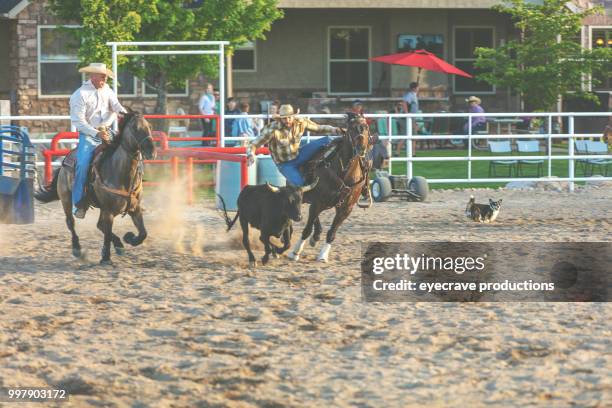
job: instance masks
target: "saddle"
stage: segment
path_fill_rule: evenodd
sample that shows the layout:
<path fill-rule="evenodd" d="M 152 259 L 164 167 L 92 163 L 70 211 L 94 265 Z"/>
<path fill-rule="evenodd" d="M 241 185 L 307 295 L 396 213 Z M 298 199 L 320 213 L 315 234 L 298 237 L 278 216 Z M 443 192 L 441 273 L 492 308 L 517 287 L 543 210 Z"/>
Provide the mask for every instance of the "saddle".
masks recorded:
<path fill-rule="evenodd" d="M 340 139 L 336 139 L 319 149 L 312 157 L 311 159 L 301 166 L 300 165 L 300 170 L 307 184 L 313 183 L 316 177 L 315 173 L 318 168 L 327 166 L 331 158 L 336 154 L 338 145 L 341 141 Z"/>
<path fill-rule="evenodd" d="M 315 173 L 320 168 L 329 166 L 332 159 L 334 158 L 338 151 L 338 146 L 342 140 L 338 138 L 320 149 L 310 160 L 300 167 L 300 170 L 305 180 L 306 184 L 312 184 L 317 177 Z M 332 171 L 332 177 L 335 178 L 339 186 L 335 206 L 338 207 L 342 206 L 345 201 L 353 190 L 351 185 L 347 186 L 343 179 L 344 175 L 335 175 Z M 365 182 L 361 193 L 363 197 L 369 197 L 369 183 Z M 365 167 L 366 179 L 370 168 L 371 168 L 371 160 L 366 160 Z M 342 174 L 344 174 L 344 170 L 342 170 Z"/>
<path fill-rule="evenodd" d="M 102 143 L 95 148 L 93 157 L 89 165 L 87 183 L 86 181 L 84 196 L 88 203 L 88 206 L 99 207 L 99 204 L 97 198 L 94 193 L 93 184 L 95 180 L 97 172 L 93 169 L 96 166 L 109 156 L 113 149 L 109 149 L 109 145 Z M 62 162 L 62 166 L 68 169 L 74 173 L 76 169 L 77 155 L 77 148 L 74 148 L 66 155 Z"/>
<path fill-rule="evenodd" d="M 67 154 L 62 162 L 62 166 L 75 170 L 76 166 L 76 162 L 77 148 L 74 148 Z M 97 158 L 106 150 L 107 145 L 103 143 L 103 144 L 98 145 L 94 151 L 93 159 L 90 163 L 90 167 L 89 172 L 91 175 L 92 171 L 92 166 L 94 162 L 97 162 Z"/>

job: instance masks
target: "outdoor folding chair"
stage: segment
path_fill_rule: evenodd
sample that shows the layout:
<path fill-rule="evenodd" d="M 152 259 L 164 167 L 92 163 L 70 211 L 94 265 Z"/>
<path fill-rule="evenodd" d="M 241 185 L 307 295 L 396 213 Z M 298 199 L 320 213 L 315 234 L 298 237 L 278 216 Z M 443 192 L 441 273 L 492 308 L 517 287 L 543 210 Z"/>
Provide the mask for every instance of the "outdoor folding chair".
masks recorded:
<path fill-rule="evenodd" d="M 512 171 L 514 168 L 516 173 L 517 160 L 491 160 L 489 163 L 489 177 L 494 176 L 492 177 L 496 177 L 496 166 L 508 166 L 508 176 L 511 177 L 512 175 Z M 510 141 L 488 141 L 490 151 L 494 156 L 505 154 L 512 154 L 512 150 Z"/>
<path fill-rule="evenodd" d="M 185 120 L 180 119 L 176 120 L 176 124 L 169 126 L 168 131 L 168 136 L 172 136 L 172 134 L 179 137 L 184 137 L 188 136 L 189 119 L 185 119 Z M 186 115 L 184 109 L 179 107 L 176 113 L 178 115 Z M 182 127 L 181 124 L 184 120 L 184 125 Z"/>
<path fill-rule="evenodd" d="M 484 139 L 472 139 L 472 148 L 475 150 L 482 151 L 486 151 L 488 147 L 487 146 L 487 145 L 482 143 L 486 140 Z M 477 130 L 472 133 L 472 135 L 487 135 L 490 133 L 489 130 L 489 124 L 488 120 L 485 124 L 485 130 Z"/>
<path fill-rule="evenodd" d="M 520 156 L 523 153 L 540 153 L 540 145 L 539 141 L 535 140 L 529 141 L 517 141 L 517 150 Z M 523 165 L 537 165 L 536 177 L 541 177 L 543 170 L 543 166 L 544 160 L 540 159 L 536 159 L 532 160 L 518 160 L 518 170 L 519 176 L 523 177 Z"/>
<path fill-rule="evenodd" d="M 575 146 L 574 153 L 577 155 L 583 155 L 587 154 L 587 140 L 575 140 Z M 586 176 L 587 172 L 588 165 L 587 160 L 583 159 L 575 159 L 576 167 L 577 171 L 580 166 L 583 170 L 583 175 Z"/>
<path fill-rule="evenodd" d="M 588 176 L 593 176 L 594 167 L 597 166 L 603 171 L 603 175 L 607 177 L 608 175 L 608 170 L 612 164 L 612 159 L 587 159 L 587 169 L 590 168 L 590 173 Z M 597 141 L 588 141 L 586 145 L 587 154 L 593 154 L 608 155 L 608 146 L 606 143 Z"/>

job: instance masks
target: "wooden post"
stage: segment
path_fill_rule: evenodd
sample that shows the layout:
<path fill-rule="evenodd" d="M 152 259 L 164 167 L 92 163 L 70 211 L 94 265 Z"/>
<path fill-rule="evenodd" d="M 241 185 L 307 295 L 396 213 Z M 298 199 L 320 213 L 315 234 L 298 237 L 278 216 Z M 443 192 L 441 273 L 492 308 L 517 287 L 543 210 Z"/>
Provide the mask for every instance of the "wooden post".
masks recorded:
<path fill-rule="evenodd" d="M 187 179 L 187 204 L 192 206 L 193 202 L 193 192 L 194 188 L 193 171 L 193 157 L 187 157 L 186 160 L 186 170 L 185 168 Z"/>
<path fill-rule="evenodd" d="M 232 97 L 233 95 L 233 81 L 232 68 L 233 70 L 232 61 L 232 54 L 233 53 L 228 50 L 227 49 L 226 58 L 226 64 L 225 64 L 227 72 L 226 75 L 226 98 Z"/>
<path fill-rule="evenodd" d="M 172 178 L 174 183 L 177 183 L 179 178 L 179 162 L 178 157 L 174 156 L 171 158 Z"/>

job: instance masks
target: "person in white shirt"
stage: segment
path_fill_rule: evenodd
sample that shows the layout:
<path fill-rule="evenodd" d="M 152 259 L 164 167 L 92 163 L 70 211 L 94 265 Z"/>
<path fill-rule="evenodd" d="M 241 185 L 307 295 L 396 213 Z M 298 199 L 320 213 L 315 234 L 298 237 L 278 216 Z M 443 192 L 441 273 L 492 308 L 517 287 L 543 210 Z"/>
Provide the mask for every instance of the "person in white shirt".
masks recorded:
<path fill-rule="evenodd" d="M 198 106 L 201 115 L 215 115 L 215 104 L 214 89 L 212 83 L 207 83 L 205 92 L 200 98 Z M 208 118 L 204 118 L 200 120 L 202 121 L 203 129 L 202 137 L 208 137 L 212 136 L 213 132 L 213 123 L 212 119 Z M 207 146 L 210 144 L 206 140 L 202 142 L 202 146 Z"/>
<path fill-rule="evenodd" d="M 419 88 L 419 84 L 415 82 L 410 83 L 408 91 L 402 96 L 403 113 L 420 113 L 418 96 Z M 405 145 L 405 141 L 401 140 L 398 144 L 397 148 L 399 153 L 403 149 Z M 417 129 L 416 120 L 413 120 L 413 125 L 412 127 L 413 131 L 413 135 L 417 135 Z M 413 153 L 416 149 L 416 140 L 412 140 L 412 145 Z"/>
<path fill-rule="evenodd" d="M 107 77 L 114 78 L 114 74 L 102 63 L 92 63 L 78 71 L 89 74 L 89 79 L 77 90 L 70 96 L 70 115 L 72 123 L 79 133 L 79 143 L 77 149 L 77 162 L 72 192 L 73 214 L 78 218 L 84 218 L 88 205 L 83 196 L 85 185 L 87 181 L 89 168 L 96 147 L 102 143 L 109 143 L 111 136 L 109 128 L 117 118 L 117 113 L 126 113 L 125 109 L 119 102 L 114 92 L 106 83 Z"/>
<path fill-rule="evenodd" d="M 408 91 L 403 95 L 402 100 L 404 107 L 404 112 L 409 113 L 419 113 L 419 105 L 418 94 L 419 88 L 418 83 L 412 82 L 409 86 Z"/>

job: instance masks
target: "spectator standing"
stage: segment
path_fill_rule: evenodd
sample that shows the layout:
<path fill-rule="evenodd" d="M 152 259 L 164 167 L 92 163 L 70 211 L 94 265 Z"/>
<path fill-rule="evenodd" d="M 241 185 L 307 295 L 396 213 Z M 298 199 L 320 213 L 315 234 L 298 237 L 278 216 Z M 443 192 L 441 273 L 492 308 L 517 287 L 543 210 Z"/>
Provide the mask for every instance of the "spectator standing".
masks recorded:
<path fill-rule="evenodd" d="M 228 98 L 226 105 L 225 115 L 236 115 L 241 113 L 241 110 L 238 108 L 236 99 L 233 97 Z M 233 133 L 233 126 L 235 119 L 230 118 L 224 120 L 225 128 L 225 136 L 229 135 L 233 136 L 232 131 Z"/>
<path fill-rule="evenodd" d="M 409 86 L 408 91 L 403 95 L 402 100 L 403 113 L 419 113 L 420 111 L 418 95 L 419 90 L 419 86 L 417 82 L 412 82 Z M 413 136 L 418 134 L 418 129 L 417 124 L 415 118 L 413 118 L 412 123 L 412 132 Z M 398 155 L 404 147 L 405 143 L 403 139 L 398 145 Z M 413 155 L 416 150 L 416 141 L 412 140 L 412 145 Z"/>
<path fill-rule="evenodd" d="M 233 137 L 246 137 L 249 139 L 238 142 L 238 141 L 233 142 L 233 145 L 241 145 L 245 146 L 253 139 L 258 135 L 258 131 L 256 126 L 253 120 L 247 116 L 250 110 L 250 106 L 248 102 L 243 102 L 240 106 L 240 114 L 245 116 L 240 118 L 235 119 L 233 123 L 232 134 Z"/>
<path fill-rule="evenodd" d="M 351 110 L 351 112 L 361 115 L 365 115 L 366 114 L 365 109 L 363 104 L 360 100 L 356 100 L 353 104 Z M 368 126 L 371 126 L 373 121 L 372 119 L 366 119 Z"/>
<path fill-rule="evenodd" d="M 405 128 L 406 120 L 403 118 L 394 118 L 391 120 L 392 126 L 390 133 L 395 136 L 400 135 L 405 135 Z M 396 103 L 392 112 L 398 114 L 402 113 L 406 113 L 405 108 L 406 102 L 402 100 L 402 101 Z M 404 139 L 397 141 L 396 148 L 396 155 L 400 156 L 405 146 L 405 140 Z"/>
<path fill-rule="evenodd" d="M 351 111 L 354 113 L 362 115 L 364 114 L 364 108 L 362 103 L 360 100 L 356 100 L 352 105 Z"/>
<path fill-rule="evenodd" d="M 268 118 L 266 121 L 266 125 L 270 125 L 274 120 L 274 118 L 278 113 L 280 105 L 280 101 L 278 100 L 274 100 L 268 107 Z"/>
<path fill-rule="evenodd" d="M 403 95 L 402 99 L 403 107 L 403 111 L 406 113 L 418 113 L 420 112 L 418 96 L 419 86 L 417 82 L 412 82 L 409 86 L 408 91 Z"/>
<path fill-rule="evenodd" d="M 212 83 L 207 83 L 204 94 L 200 98 L 198 106 L 201 115 L 215 115 L 215 108 L 214 89 Z M 213 136 L 213 121 L 209 118 L 201 118 L 203 129 L 202 137 L 208 137 Z M 209 142 L 205 140 L 201 142 L 203 146 L 209 146 Z"/>

